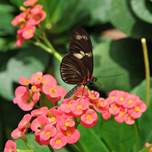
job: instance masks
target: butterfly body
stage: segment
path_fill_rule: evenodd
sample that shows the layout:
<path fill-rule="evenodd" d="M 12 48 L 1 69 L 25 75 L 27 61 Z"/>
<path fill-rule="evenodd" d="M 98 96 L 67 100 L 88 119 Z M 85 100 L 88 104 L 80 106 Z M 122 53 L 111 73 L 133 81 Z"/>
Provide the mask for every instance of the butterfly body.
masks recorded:
<path fill-rule="evenodd" d="M 92 81 L 93 82 L 97 80 L 97 78 L 93 77 L 93 59 L 92 46 L 90 38 L 87 32 L 83 28 L 79 27 L 74 30 L 71 35 L 70 40 L 69 53 L 64 56 L 61 63 L 60 70 L 61 76 L 64 82 L 70 84 L 77 84 L 71 91 L 67 93 L 64 98 L 68 98 L 69 97 L 82 85 L 87 86 L 85 85 L 89 85 Z"/>

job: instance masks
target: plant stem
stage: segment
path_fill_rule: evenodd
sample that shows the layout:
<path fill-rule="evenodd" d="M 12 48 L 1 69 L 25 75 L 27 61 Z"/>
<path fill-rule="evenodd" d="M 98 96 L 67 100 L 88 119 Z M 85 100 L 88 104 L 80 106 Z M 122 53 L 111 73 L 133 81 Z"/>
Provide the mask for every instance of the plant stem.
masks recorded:
<path fill-rule="evenodd" d="M 54 150 L 49 144 L 48 146 L 51 152 L 54 152 Z"/>
<path fill-rule="evenodd" d="M 30 151 L 33 152 L 34 152 L 34 149 L 33 151 L 30 145 L 27 140 L 26 135 L 25 135 L 21 138 L 27 146 Z"/>
<path fill-rule="evenodd" d="M 142 38 L 141 41 L 143 49 L 144 61 L 145 66 L 145 70 L 146 84 L 146 105 L 149 106 L 149 100 L 150 86 L 150 75 L 149 62 L 147 49 L 146 40 L 145 38 Z"/>
<path fill-rule="evenodd" d="M 80 150 L 82 152 L 86 152 L 86 151 L 83 147 L 79 141 L 78 141 L 75 143 Z"/>
<path fill-rule="evenodd" d="M 48 40 L 46 37 L 47 36 L 43 37 L 45 39 L 43 39 L 48 46 L 52 51 L 52 53 L 58 60 L 60 63 L 62 60 L 62 56 L 56 51 L 52 45 Z"/>
<path fill-rule="evenodd" d="M 135 133 L 136 147 L 136 152 L 140 151 L 139 150 L 139 133 L 137 125 L 137 121 L 135 121 L 134 128 Z"/>

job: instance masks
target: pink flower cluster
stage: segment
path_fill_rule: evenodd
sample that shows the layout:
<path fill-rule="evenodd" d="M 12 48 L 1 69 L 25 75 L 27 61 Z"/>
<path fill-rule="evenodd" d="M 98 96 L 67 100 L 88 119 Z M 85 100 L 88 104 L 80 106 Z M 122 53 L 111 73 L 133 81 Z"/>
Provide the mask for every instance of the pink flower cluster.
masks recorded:
<path fill-rule="evenodd" d="M 30 7 L 26 9 L 27 8 L 22 7 L 23 12 L 16 16 L 12 22 L 12 25 L 17 26 L 15 25 L 20 25 L 20 29 L 17 32 L 17 40 L 15 44 L 15 47 L 20 46 L 24 43 L 24 40 L 32 38 L 34 34 L 36 29 L 36 25 L 37 25 L 42 21 L 44 20 L 46 16 L 46 12 L 42 10 L 43 6 L 39 4 L 35 5 L 35 3 L 39 0 L 27 0 L 22 4 L 25 6 L 30 6 Z"/>
<path fill-rule="evenodd" d="M 111 116 L 111 114 L 114 115 L 114 119 L 118 122 L 120 123 L 124 122 L 129 125 L 134 124 L 135 120 L 136 119 L 140 117 L 141 117 L 142 113 L 146 111 L 147 107 L 145 103 L 141 100 L 140 100 L 138 96 L 131 94 L 130 94 L 127 92 L 115 90 L 111 92 L 110 91 L 108 98 L 103 102 L 106 102 L 107 106 L 106 112 L 102 112 L 102 115 L 104 119 L 109 119 Z"/>
<path fill-rule="evenodd" d="M 57 150 L 61 149 L 67 144 L 73 144 L 77 142 L 80 137 L 80 133 L 78 129 L 77 131 L 77 127 L 81 122 L 81 125 L 87 128 L 91 128 L 97 123 L 98 119 L 97 113 L 95 111 L 102 113 L 102 117 L 107 120 L 111 118 L 111 115 L 114 115 L 115 120 L 120 123 L 124 122 L 127 124 L 133 124 L 135 119 L 139 118 L 146 109 L 147 108 L 144 102 L 140 100 L 138 96 L 122 91 L 115 90 L 109 93 L 109 95 L 106 99 L 102 98 L 99 98 L 99 93 L 95 91 L 91 90 L 88 95 L 88 89 L 81 87 L 74 93 L 73 99 L 64 99 L 62 103 L 58 106 L 53 107 L 49 110 L 48 107 L 43 107 L 31 111 L 31 114 L 26 114 L 23 118 L 19 123 L 17 128 L 13 131 L 11 135 L 13 139 L 22 138 L 27 132 L 29 128 L 34 132 L 35 136 L 35 140 L 41 145 L 51 145 L 51 147 Z M 16 104 L 23 110 L 27 111 L 32 109 L 34 105 L 38 102 L 41 92 L 45 94 L 50 101 L 55 102 L 60 101 L 62 97 L 66 94 L 66 90 L 61 87 L 56 85 L 56 79 L 50 75 L 46 74 L 44 76 L 42 72 L 38 72 L 33 74 L 29 80 L 24 77 L 19 79 L 19 83 L 22 85 L 17 88 L 15 92 L 15 97 L 13 101 Z M 9 144 L 12 146 L 6 146 L 5 149 L 11 147 L 15 149 L 17 145 Z"/>
<path fill-rule="evenodd" d="M 13 100 L 14 104 L 18 104 L 18 105 L 21 109 L 25 111 L 29 111 L 29 110 L 33 109 L 34 105 L 39 101 L 40 96 L 40 92 L 42 92 L 47 95 L 48 99 L 53 102 L 61 101 L 59 100 L 66 94 L 66 90 L 61 87 L 62 86 L 57 86 L 56 81 L 56 79 L 52 76 L 48 74 L 43 75 L 43 73 L 42 72 L 38 72 L 34 74 L 33 74 L 29 80 L 28 79 L 24 77 L 19 79 L 19 82 L 22 86 L 17 87 L 15 91 L 15 97 Z"/>

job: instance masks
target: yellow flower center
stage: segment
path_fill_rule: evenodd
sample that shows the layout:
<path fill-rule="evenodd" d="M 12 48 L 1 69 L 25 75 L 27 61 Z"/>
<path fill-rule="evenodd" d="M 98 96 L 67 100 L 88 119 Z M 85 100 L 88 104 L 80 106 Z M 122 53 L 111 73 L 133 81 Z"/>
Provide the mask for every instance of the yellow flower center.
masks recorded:
<path fill-rule="evenodd" d="M 50 120 L 52 122 L 53 122 L 57 119 L 55 117 L 51 117 Z"/>
<path fill-rule="evenodd" d="M 66 133 L 67 136 L 71 136 L 72 134 L 72 133 L 69 128 L 67 128 Z"/>
<path fill-rule="evenodd" d="M 29 29 L 28 32 L 28 34 L 32 34 L 33 33 L 33 29 Z"/>
<path fill-rule="evenodd" d="M 22 93 L 20 93 L 18 97 L 20 99 L 22 97 Z"/>
<path fill-rule="evenodd" d="M 114 96 L 113 96 L 109 99 L 112 100 L 116 97 Z"/>
<path fill-rule="evenodd" d="M 66 122 L 65 125 L 65 127 L 69 127 L 71 125 L 70 122 Z"/>
<path fill-rule="evenodd" d="M 27 99 L 26 102 L 26 104 L 29 104 L 34 101 L 31 99 Z"/>
<path fill-rule="evenodd" d="M 42 79 L 42 77 L 41 76 L 37 76 L 36 79 L 36 81 L 41 81 Z"/>
<path fill-rule="evenodd" d="M 124 97 L 120 97 L 120 101 L 124 101 Z"/>
<path fill-rule="evenodd" d="M 43 81 L 41 84 L 41 86 L 44 86 L 47 82 L 48 81 Z"/>
<path fill-rule="evenodd" d="M 60 138 L 59 140 L 58 138 L 55 143 L 58 144 L 62 143 L 61 142 Z"/>
<path fill-rule="evenodd" d="M 138 105 L 134 110 L 136 111 L 134 112 L 139 112 L 140 111 L 140 107 Z"/>
<path fill-rule="evenodd" d="M 48 130 L 45 135 L 48 136 L 52 135 L 51 134 L 50 130 L 49 132 Z"/>
<path fill-rule="evenodd" d="M 77 108 L 77 110 L 81 110 L 82 109 L 82 105 L 78 105 Z"/>
<path fill-rule="evenodd" d="M 92 96 L 91 94 L 91 98 L 95 98 L 97 97 L 93 94 Z"/>
<path fill-rule="evenodd" d="M 31 89 L 32 90 L 36 90 L 38 88 L 36 86 L 32 86 Z"/>
<path fill-rule="evenodd" d="M 67 108 L 70 108 L 71 104 L 70 102 L 68 105 L 67 103 Z"/>
<path fill-rule="evenodd" d="M 124 115 L 124 111 L 121 111 L 120 114 L 121 117 L 125 116 Z"/>
<path fill-rule="evenodd" d="M 90 120 L 92 119 L 92 115 L 87 115 L 87 119 Z"/>
<path fill-rule="evenodd" d="M 37 8 L 36 7 L 35 12 L 38 12 L 40 10 Z"/>
<path fill-rule="evenodd" d="M 55 94 L 56 92 L 55 88 L 50 88 L 50 90 L 49 90 L 51 94 Z"/>
<path fill-rule="evenodd" d="M 82 95 L 82 92 L 77 93 L 80 95 Z"/>
<path fill-rule="evenodd" d="M 128 104 L 132 104 L 134 101 L 135 100 L 129 100 Z"/>
<path fill-rule="evenodd" d="M 115 105 L 113 109 L 116 111 L 118 110 L 118 106 Z"/>
<path fill-rule="evenodd" d="M 29 83 L 29 80 L 26 79 L 22 82 L 26 83 Z"/>
<path fill-rule="evenodd" d="M 128 116 L 128 119 L 131 120 L 132 120 L 132 117 Z"/>

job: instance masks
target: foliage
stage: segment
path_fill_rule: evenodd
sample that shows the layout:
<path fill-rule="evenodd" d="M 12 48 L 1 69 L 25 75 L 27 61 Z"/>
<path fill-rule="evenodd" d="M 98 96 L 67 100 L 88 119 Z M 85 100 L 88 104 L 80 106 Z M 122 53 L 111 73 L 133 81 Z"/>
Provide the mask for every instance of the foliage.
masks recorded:
<path fill-rule="evenodd" d="M 39 0 L 39 3 L 43 5 L 47 15 L 46 19 L 44 21 L 44 27 L 47 37 L 58 53 L 63 55 L 68 52 L 69 38 L 71 31 L 78 26 L 82 26 L 86 28 L 91 37 L 93 43 L 94 63 L 94 76 L 98 76 L 98 82 L 102 84 L 102 88 L 97 82 L 95 85 L 97 90 L 101 89 L 101 96 L 105 97 L 111 90 L 123 90 L 139 96 L 145 102 L 146 89 L 145 70 L 142 49 L 140 39 L 144 37 L 147 41 L 149 59 L 152 59 L 151 47 L 152 49 L 152 30 L 151 26 L 152 22 L 152 0 L 146 0 L 79 0 L 57 0 L 59 1 L 53 0 Z M 8 138 L 10 133 L 15 127 L 23 115 L 22 111 L 18 111 L 18 115 L 14 115 L 18 109 L 11 103 L 14 96 L 14 91 L 18 84 L 18 79 L 21 77 L 25 77 L 29 78 L 33 73 L 40 71 L 53 75 L 61 86 L 67 90 L 70 90 L 73 86 L 65 84 L 61 79 L 60 74 L 60 63 L 56 58 L 43 50 L 42 48 L 26 43 L 22 47 L 14 48 L 14 44 L 16 40 L 16 31 L 19 27 L 12 27 L 11 22 L 16 15 L 20 13 L 19 8 L 25 0 L 2 0 L 0 3 L 0 83 L 0 109 L 1 113 L 0 118 L 0 139 L 0 151 L 2 151 L 5 143 Z M 100 119 L 95 127 L 85 130 L 81 125 L 79 128 L 82 134 L 80 140 L 84 145 L 87 152 L 92 151 L 94 148 L 99 149 L 105 149 L 102 151 L 136 152 L 137 139 L 138 137 L 138 150 L 146 152 L 147 148 L 143 149 L 146 142 L 152 143 L 152 134 L 151 130 L 152 126 L 152 112 L 151 108 L 152 104 L 151 102 L 147 110 L 135 125 L 137 126 L 129 126 L 125 124 L 119 124 L 112 119 L 108 120 L 104 120 L 99 116 Z M 128 38 L 121 38 L 118 40 L 114 40 L 101 35 L 102 31 L 115 28 L 126 34 Z M 33 146 L 35 151 L 47 151 L 46 147 L 39 146 L 33 142 L 33 136 L 29 134 L 28 140 L 32 140 Z M 102 76 L 108 76 L 120 73 L 126 73 L 123 75 L 110 78 L 99 78 Z M 67 146 L 60 151 L 66 152 L 70 151 L 73 147 Z M 25 145 L 19 140 L 17 141 L 22 149 Z M 152 87 L 150 90 L 150 102 L 152 99 Z M 135 127 L 138 127 L 139 134 L 137 135 L 135 131 Z M 152 60 L 150 60 L 150 65 L 152 65 Z M 9 120 L 11 124 L 7 124 Z M 152 78 L 151 80 L 151 87 L 152 85 Z"/>

